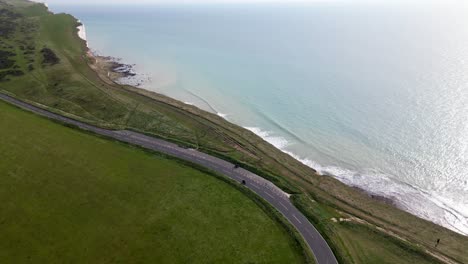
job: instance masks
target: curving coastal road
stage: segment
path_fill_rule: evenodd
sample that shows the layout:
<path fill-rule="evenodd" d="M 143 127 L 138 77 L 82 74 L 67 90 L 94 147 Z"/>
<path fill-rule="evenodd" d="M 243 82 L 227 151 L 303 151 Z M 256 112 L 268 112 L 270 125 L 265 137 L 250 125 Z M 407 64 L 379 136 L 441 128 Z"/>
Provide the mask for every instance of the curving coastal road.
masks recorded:
<path fill-rule="evenodd" d="M 24 109 L 49 118 L 77 126 L 85 130 L 116 139 L 120 141 L 136 145 L 173 156 L 201 165 L 226 176 L 240 183 L 245 180 L 247 189 L 248 188 L 267 201 L 280 212 L 298 231 L 302 236 L 312 251 L 318 264 L 334 264 L 338 263 L 332 251 L 327 243 L 316 229 L 296 207 L 290 202 L 289 195 L 270 182 L 261 177 L 242 168 L 235 168 L 234 164 L 196 150 L 183 148 L 175 144 L 131 131 L 126 130 L 116 131 L 100 128 L 71 119 L 45 110 L 0 93 L 0 99 Z"/>

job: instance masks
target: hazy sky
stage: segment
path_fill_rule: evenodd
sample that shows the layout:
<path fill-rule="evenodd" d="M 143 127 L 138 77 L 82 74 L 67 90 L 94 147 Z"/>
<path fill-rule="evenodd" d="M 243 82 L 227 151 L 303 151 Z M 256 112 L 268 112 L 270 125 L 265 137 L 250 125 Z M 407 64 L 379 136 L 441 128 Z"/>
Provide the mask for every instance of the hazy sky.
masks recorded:
<path fill-rule="evenodd" d="M 468 6 L 468 1 L 464 0 L 31 0 L 38 2 L 44 2 L 55 5 L 110 5 L 108 4 L 117 5 L 125 4 L 129 5 L 146 4 L 194 4 L 201 3 L 199 4 L 208 3 L 212 4 L 215 3 L 221 4 L 252 3 L 304 3 L 327 2 L 359 3 L 378 4 L 384 3 L 387 4 L 408 4 L 410 5 L 416 3 L 420 4 L 422 2 L 427 5 L 432 4 L 441 5 L 442 7 L 447 6 L 451 3 L 456 3 L 459 7 L 461 2 Z"/>
<path fill-rule="evenodd" d="M 109 3 L 116 4 L 146 4 L 150 3 L 159 4 L 184 3 L 190 4 L 199 3 L 260 3 L 265 2 L 263 3 L 276 2 L 306 2 L 329 1 L 337 1 L 335 0 L 35 0 L 38 2 L 45 2 L 53 4 L 111 4 Z"/>

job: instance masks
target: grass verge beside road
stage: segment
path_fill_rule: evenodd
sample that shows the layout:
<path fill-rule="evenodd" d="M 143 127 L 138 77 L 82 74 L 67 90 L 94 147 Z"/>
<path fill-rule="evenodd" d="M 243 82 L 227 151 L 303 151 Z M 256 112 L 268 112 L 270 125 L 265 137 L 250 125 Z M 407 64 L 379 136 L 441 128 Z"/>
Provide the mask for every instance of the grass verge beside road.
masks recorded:
<path fill-rule="evenodd" d="M 0 159 L 0 198 L 2 202 L 0 206 L 0 258 L 7 263 L 86 263 L 141 262 L 177 263 L 304 263 L 304 258 L 299 247 L 282 224 L 268 212 L 269 208 L 259 208 L 260 203 L 247 198 L 243 192 L 212 176 L 180 162 L 68 128 L 0 102 Z"/>
<path fill-rule="evenodd" d="M 303 212 L 307 213 L 307 217 L 311 220 L 315 227 L 322 233 L 334 252 L 337 258 L 340 263 L 419 263 L 424 264 L 435 263 L 439 263 L 438 260 L 424 253 L 423 249 L 415 246 L 386 234 L 372 226 L 361 221 L 357 221 L 350 216 L 336 211 L 332 208 L 316 202 L 308 203 L 309 197 L 302 195 L 294 195 L 292 198 L 294 205 Z M 341 250 L 344 248 L 348 249 L 345 251 Z"/>

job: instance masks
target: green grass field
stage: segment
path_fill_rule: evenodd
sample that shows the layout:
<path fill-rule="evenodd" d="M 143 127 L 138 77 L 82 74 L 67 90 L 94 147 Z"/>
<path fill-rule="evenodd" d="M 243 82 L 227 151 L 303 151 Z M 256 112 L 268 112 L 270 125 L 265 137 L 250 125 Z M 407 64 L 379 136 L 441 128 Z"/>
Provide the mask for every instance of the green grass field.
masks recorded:
<path fill-rule="evenodd" d="M 307 196 L 303 210 L 306 215 L 315 216 L 314 207 L 328 208 L 332 215 L 345 213 L 366 221 L 372 225 L 390 231 L 414 245 L 455 262 L 468 264 L 468 238 L 402 211 L 392 206 L 370 198 L 367 194 L 345 185 L 331 177 L 317 175 L 315 171 L 277 149 L 249 131 L 229 123 L 217 116 L 163 96 L 132 87 L 118 85 L 103 79 L 103 75 L 95 72 L 90 67 L 93 63 L 92 58 L 87 57 L 85 43 L 77 37 L 77 20 L 70 15 L 49 13 L 43 5 L 30 3 L 24 0 L 0 0 L 0 10 L 9 10 L 17 15 L 13 15 L 7 12 L 0 12 L 0 29 L 11 34 L 0 37 L 0 56 L 14 61 L 14 66 L 6 61 L 0 69 L 0 91 L 5 91 L 23 100 L 39 103 L 43 107 L 86 122 L 102 126 L 137 130 L 151 135 L 198 148 L 202 151 L 233 161 L 267 178 L 288 192 Z M 329 233 L 330 243 L 334 248 L 337 255 L 346 256 L 343 260 L 349 263 L 364 263 L 369 252 L 360 247 L 354 247 L 349 243 L 342 243 L 338 238 L 347 236 L 347 229 L 331 229 L 324 228 L 322 232 Z M 367 236 L 361 236 L 368 243 L 381 245 L 387 243 L 393 246 L 394 241 L 386 235 L 373 232 Z M 44 53 L 40 51 L 45 48 L 52 50 L 60 60 L 58 64 L 45 63 Z M 399 257 L 399 251 L 385 251 L 383 248 L 381 253 L 385 258 L 394 259 Z M 442 242 L 437 249 L 433 247 L 435 238 L 440 238 Z M 414 263 L 411 258 L 399 263 Z M 24 75 L 17 75 L 20 70 Z M 376 257 L 380 253 L 375 251 Z"/>
<path fill-rule="evenodd" d="M 271 218 L 251 200 L 227 183 L 216 178 L 174 161 L 144 151 L 68 128 L 0 102 L 0 263 L 299 263 L 303 261 L 301 253 L 283 227 Z"/>

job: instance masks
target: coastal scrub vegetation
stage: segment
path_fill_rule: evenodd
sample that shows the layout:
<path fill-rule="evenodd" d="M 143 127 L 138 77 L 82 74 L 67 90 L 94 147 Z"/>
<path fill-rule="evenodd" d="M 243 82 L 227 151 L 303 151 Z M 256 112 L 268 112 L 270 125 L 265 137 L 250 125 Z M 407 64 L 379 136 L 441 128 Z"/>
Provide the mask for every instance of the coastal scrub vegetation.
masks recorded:
<path fill-rule="evenodd" d="M 2 51 L 15 53 L 7 58 L 13 60 L 23 74 L 16 76 L 5 71 L 14 71 L 13 67 L 8 69 L 0 69 L 0 76 L 5 75 L 0 83 L 0 90 L 49 110 L 86 122 L 103 127 L 118 129 L 131 129 L 198 149 L 205 152 L 234 162 L 267 178 L 286 191 L 302 198 L 295 201 L 312 222 L 316 221 L 317 212 L 321 212 L 319 228 L 333 248 L 335 253 L 343 263 L 366 263 L 383 260 L 390 261 L 402 256 L 400 263 L 413 263 L 420 260 L 453 263 L 468 263 L 468 238 L 442 227 L 414 216 L 378 199 L 374 199 L 362 191 L 345 185 L 332 177 L 319 175 L 312 169 L 277 149 L 254 134 L 217 116 L 165 96 L 129 86 L 119 85 L 108 79 L 108 71 L 98 66 L 95 58 L 89 54 L 85 42 L 77 36 L 78 21 L 68 14 L 51 14 L 44 5 L 31 3 L 24 0 L 0 0 L 0 9 L 8 9 L 0 14 L 15 13 L 14 28 L 8 30 L 8 36 L 0 36 Z M 46 46 L 58 57 L 59 62 L 42 67 L 43 54 L 39 51 Z M 438 238 L 441 242 L 437 249 L 434 244 Z M 355 234 L 359 241 L 354 244 L 352 238 Z M 367 249 L 369 245 L 373 247 L 371 252 Z M 344 221 L 335 220 L 341 218 L 348 220 Z"/>
<path fill-rule="evenodd" d="M 45 65 L 49 65 L 51 66 L 59 63 L 60 60 L 54 52 L 50 49 L 46 47 L 44 47 L 41 51 L 43 58 L 42 64 Z"/>

